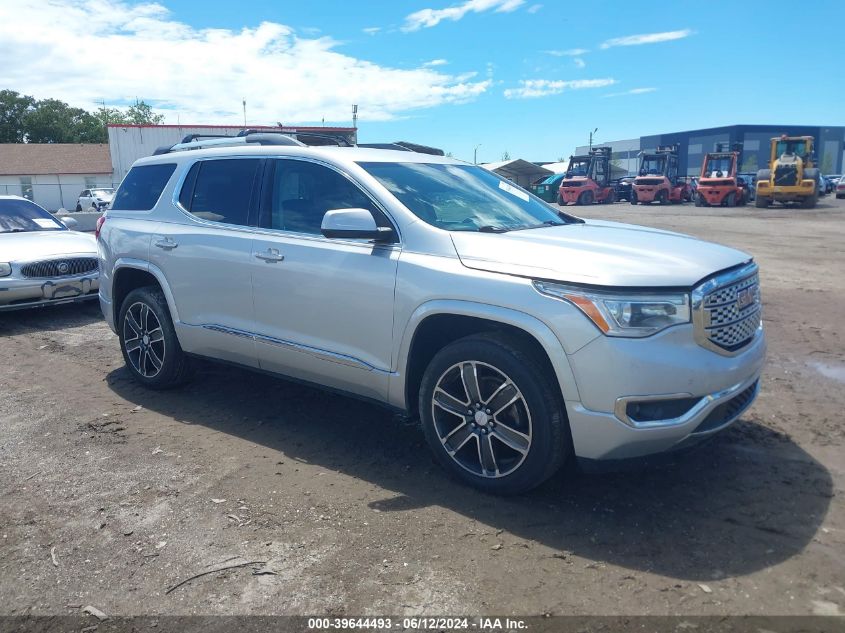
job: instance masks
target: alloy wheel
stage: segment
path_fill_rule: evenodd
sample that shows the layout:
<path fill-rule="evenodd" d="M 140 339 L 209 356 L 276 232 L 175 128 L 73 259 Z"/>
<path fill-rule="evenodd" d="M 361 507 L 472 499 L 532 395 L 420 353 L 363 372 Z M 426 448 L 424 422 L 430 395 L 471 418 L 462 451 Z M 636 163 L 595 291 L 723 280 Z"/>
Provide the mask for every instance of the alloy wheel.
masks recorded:
<path fill-rule="evenodd" d="M 486 478 L 499 478 L 514 472 L 523 462 L 528 454 L 532 440 L 532 424 L 530 411 L 524 396 L 507 374 L 489 364 L 478 361 L 464 361 L 451 366 L 439 378 L 434 389 L 431 405 L 435 431 L 444 449 L 454 462 L 471 473 Z"/>
<path fill-rule="evenodd" d="M 154 312 L 146 303 L 137 302 L 132 304 L 126 312 L 123 325 L 124 347 L 128 358 L 134 369 L 142 376 L 146 378 L 153 378 L 161 371 L 166 354 L 164 335 L 159 319 Z"/>

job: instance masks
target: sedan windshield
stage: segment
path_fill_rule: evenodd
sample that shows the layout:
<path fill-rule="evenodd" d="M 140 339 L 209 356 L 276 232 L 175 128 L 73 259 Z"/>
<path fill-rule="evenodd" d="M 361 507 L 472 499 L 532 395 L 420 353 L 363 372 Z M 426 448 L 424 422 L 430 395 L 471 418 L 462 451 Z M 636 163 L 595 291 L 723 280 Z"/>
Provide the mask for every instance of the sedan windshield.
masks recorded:
<path fill-rule="evenodd" d="M 364 162 L 360 164 L 413 213 L 428 224 L 451 231 L 499 232 L 565 224 L 578 221 L 574 218 L 557 214 L 546 204 L 523 189 L 504 180 L 482 167 L 465 165 L 408 163 Z"/>
<path fill-rule="evenodd" d="M 57 230 L 65 230 L 64 226 L 46 211 L 34 203 L 27 200 L 11 198 L 12 199 L 0 199 L 0 233 Z"/>

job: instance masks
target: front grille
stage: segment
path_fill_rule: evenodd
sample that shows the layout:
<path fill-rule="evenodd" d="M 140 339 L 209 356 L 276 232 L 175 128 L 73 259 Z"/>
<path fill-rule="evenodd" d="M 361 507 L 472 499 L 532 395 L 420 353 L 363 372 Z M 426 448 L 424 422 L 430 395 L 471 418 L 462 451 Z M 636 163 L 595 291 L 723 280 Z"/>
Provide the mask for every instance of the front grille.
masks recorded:
<path fill-rule="evenodd" d="M 696 339 L 702 345 L 721 353 L 735 353 L 751 342 L 761 323 L 761 305 L 759 285 L 759 278 L 755 266 L 748 269 L 749 274 L 737 280 L 733 275 L 727 276 L 727 280 L 721 283 L 719 278 L 707 282 L 694 291 L 694 320 L 696 328 Z"/>
<path fill-rule="evenodd" d="M 75 276 L 84 274 L 98 270 L 98 262 L 97 258 L 68 258 L 66 259 L 56 259 L 30 263 L 22 266 L 21 272 L 24 277 L 33 278 L 46 278 Z"/>
<path fill-rule="evenodd" d="M 637 178 L 634 182 L 634 184 L 639 185 L 654 186 L 658 185 L 663 184 L 664 180 L 661 178 Z"/>
<path fill-rule="evenodd" d="M 798 176 L 797 167 L 790 165 L 778 165 L 775 170 L 775 186 L 795 186 L 798 182 Z"/>
<path fill-rule="evenodd" d="M 692 433 L 703 433 L 717 428 L 731 421 L 743 412 L 751 403 L 755 397 L 758 381 L 755 382 L 737 395 L 725 402 L 715 407 Z"/>

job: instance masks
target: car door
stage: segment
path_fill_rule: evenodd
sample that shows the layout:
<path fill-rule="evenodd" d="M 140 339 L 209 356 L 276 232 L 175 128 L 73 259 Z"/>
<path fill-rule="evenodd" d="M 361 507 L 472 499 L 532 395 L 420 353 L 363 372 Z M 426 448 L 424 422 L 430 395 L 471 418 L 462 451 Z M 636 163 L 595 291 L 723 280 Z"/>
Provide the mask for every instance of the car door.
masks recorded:
<path fill-rule="evenodd" d="M 373 199 L 348 177 L 333 167 L 310 160 L 286 158 L 268 160 L 261 208 L 259 233 L 253 243 L 253 286 L 256 326 L 256 345 L 261 368 L 373 398 L 385 399 L 391 363 L 394 289 L 401 244 L 375 244 L 366 240 L 325 238 L 319 230 L 326 210 L 343 208 L 365 208 L 371 211 L 379 226 L 391 226 L 390 221 Z"/>
<path fill-rule="evenodd" d="M 171 290 L 178 316 L 177 331 L 183 348 L 188 352 L 254 367 L 258 365 L 252 333 L 254 322 L 251 279 L 252 243 L 263 160 L 255 157 L 199 160 L 190 168 L 178 193 L 172 221 L 163 221 L 157 227 L 150 246 L 150 261 L 161 269 Z"/>

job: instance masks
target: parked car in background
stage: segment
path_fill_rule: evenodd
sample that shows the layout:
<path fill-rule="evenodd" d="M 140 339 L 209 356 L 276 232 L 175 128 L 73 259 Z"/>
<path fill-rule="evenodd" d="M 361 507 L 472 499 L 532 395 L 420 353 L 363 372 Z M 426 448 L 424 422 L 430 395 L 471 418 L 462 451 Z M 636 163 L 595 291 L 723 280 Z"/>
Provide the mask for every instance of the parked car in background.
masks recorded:
<path fill-rule="evenodd" d="M 835 191 L 835 184 L 830 177 L 826 176 L 822 176 L 825 182 L 825 193 L 827 194 L 831 193 Z"/>
<path fill-rule="evenodd" d="M 845 198 L 845 178 L 840 178 L 837 183 L 835 189 L 835 194 L 837 199 Z"/>
<path fill-rule="evenodd" d="M 630 202 L 633 182 L 635 178 L 634 176 L 626 176 L 619 179 L 616 184 L 616 201 L 623 200 Z"/>
<path fill-rule="evenodd" d="M 0 196 L 0 311 L 11 310 L 95 299 L 98 291 L 99 274 L 95 236 L 70 230 L 67 225 L 75 226 L 75 220 L 68 218 L 57 219 L 35 203 L 19 196 Z"/>
<path fill-rule="evenodd" d="M 840 180 L 843 176 L 840 174 L 831 174 L 826 176 L 833 183 L 834 187 L 839 184 Z"/>
<path fill-rule="evenodd" d="M 573 457 L 587 464 L 691 447 L 731 425 L 756 398 L 765 352 L 757 265 L 748 253 L 671 232 L 570 216 L 484 168 L 443 157 L 411 152 L 345 147 L 307 147 L 267 135 L 267 145 L 235 139 L 205 150 L 187 142 L 134 163 L 97 228 L 101 268 L 100 304 L 106 320 L 116 334 L 129 374 L 150 389 L 173 388 L 189 379 L 193 355 L 234 363 L 377 401 L 409 417 L 419 416 L 426 441 L 441 466 L 466 482 L 490 493 L 515 494 L 539 485 Z"/>
<path fill-rule="evenodd" d="M 112 200 L 114 193 L 114 189 L 110 188 L 93 188 L 84 190 L 81 192 L 77 202 L 76 209 L 77 212 L 90 210 L 97 211 L 101 211 L 108 207 Z"/>
<path fill-rule="evenodd" d="M 558 190 L 561 182 L 565 175 L 561 173 L 551 175 L 535 183 L 530 186 L 530 191 L 546 202 L 552 203 L 557 201 L 559 194 Z"/>

